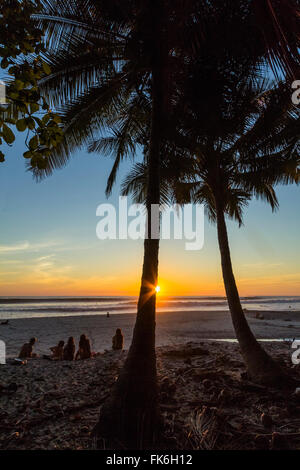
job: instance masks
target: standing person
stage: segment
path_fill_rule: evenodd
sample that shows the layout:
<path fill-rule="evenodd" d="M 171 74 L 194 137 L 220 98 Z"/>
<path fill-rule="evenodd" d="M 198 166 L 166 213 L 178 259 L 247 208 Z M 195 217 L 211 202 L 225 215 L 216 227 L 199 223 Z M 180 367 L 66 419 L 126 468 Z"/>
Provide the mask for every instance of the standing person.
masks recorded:
<path fill-rule="evenodd" d="M 112 349 L 115 350 L 122 350 L 123 348 L 124 338 L 122 332 L 120 328 L 118 328 L 117 330 L 116 328 L 116 333 L 114 337 L 113 335 L 112 342 Z"/>
<path fill-rule="evenodd" d="M 75 344 L 74 339 L 73 337 L 69 337 L 68 341 L 63 351 L 63 360 L 67 360 L 72 361 L 74 360 L 75 350 Z"/>
<path fill-rule="evenodd" d="M 110 316 L 110 314 L 108 310 L 106 317 L 107 316 L 108 319 Z"/>
<path fill-rule="evenodd" d="M 79 348 L 76 354 L 75 360 L 80 359 L 87 359 L 91 358 L 92 355 L 91 350 L 90 341 L 86 336 L 85 334 L 80 335 Z"/>
<path fill-rule="evenodd" d="M 31 358 L 35 356 L 35 354 L 33 354 L 33 347 L 37 340 L 35 337 L 31 338 L 29 342 L 23 345 L 19 354 L 19 358 L 22 359 L 27 358 Z"/>

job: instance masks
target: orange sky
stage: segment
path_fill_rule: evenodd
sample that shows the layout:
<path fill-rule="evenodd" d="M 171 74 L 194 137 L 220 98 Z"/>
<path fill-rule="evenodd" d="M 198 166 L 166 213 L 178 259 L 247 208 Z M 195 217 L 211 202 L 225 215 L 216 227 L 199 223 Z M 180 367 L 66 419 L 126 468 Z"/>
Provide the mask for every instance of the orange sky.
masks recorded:
<path fill-rule="evenodd" d="M 39 184 L 35 184 L 18 159 L 15 149 L 11 149 L 11 154 L 0 173 L 0 210 L 1 214 L 0 247 L 0 296 L 13 295 L 138 295 L 143 257 L 143 242 L 131 240 L 99 240 L 96 236 L 97 217 L 96 208 L 100 202 L 106 202 L 104 191 L 107 175 L 111 168 L 111 161 L 105 160 L 107 167 L 104 172 L 102 161 L 85 154 L 73 159 L 68 167 Z M 228 221 L 228 231 L 233 264 L 240 295 L 300 295 L 300 253 L 299 244 L 300 222 L 299 214 L 300 192 L 298 186 L 279 189 L 280 212 L 273 214 L 266 205 L 259 201 L 253 201 L 245 213 L 245 225 L 241 229 L 234 223 Z M 203 248 L 198 251 L 185 251 L 185 240 L 165 240 L 161 242 L 159 256 L 159 280 L 162 295 L 224 295 L 219 251 L 215 227 L 205 220 L 205 239 Z M 118 188 L 110 202 L 118 202 Z M 82 165 L 82 158 L 90 163 Z"/>
<path fill-rule="evenodd" d="M 114 273 L 114 268 L 109 275 L 104 273 L 100 276 L 95 273 L 86 275 L 83 268 L 81 273 L 77 270 L 72 270 L 69 266 L 62 267 L 56 266 L 47 256 L 38 258 L 30 265 L 25 266 L 21 263 L 9 263 L 5 266 L 12 267 L 10 271 L 5 271 L 5 267 L 1 264 L 0 277 L 1 281 L 0 288 L 0 295 L 113 295 L 137 295 L 139 290 L 140 268 L 137 264 L 135 273 L 133 268 L 125 274 L 124 268 Z M 171 267 L 163 266 L 161 270 L 159 281 L 161 289 L 160 295 L 224 295 L 224 289 L 220 269 L 216 269 L 216 273 L 203 272 L 200 266 L 198 274 L 190 273 L 184 267 L 179 271 L 174 271 Z M 242 270 L 238 269 L 237 278 L 238 287 L 241 295 L 298 295 L 300 283 L 298 274 L 276 274 L 276 267 L 268 269 L 256 269 L 256 277 L 245 277 Z M 248 269 L 252 275 L 253 270 Z"/>

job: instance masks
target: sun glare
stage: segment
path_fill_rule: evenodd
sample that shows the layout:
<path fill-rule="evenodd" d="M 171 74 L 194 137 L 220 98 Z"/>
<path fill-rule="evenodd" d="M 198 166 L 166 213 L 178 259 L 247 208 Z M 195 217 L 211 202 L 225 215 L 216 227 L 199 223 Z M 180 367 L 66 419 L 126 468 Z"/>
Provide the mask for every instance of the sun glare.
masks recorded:
<path fill-rule="evenodd" d="M 157 285 L 155 288 L 156 293 L 159 293 L 161 289 L 160 290 L 160 286 Z"/>

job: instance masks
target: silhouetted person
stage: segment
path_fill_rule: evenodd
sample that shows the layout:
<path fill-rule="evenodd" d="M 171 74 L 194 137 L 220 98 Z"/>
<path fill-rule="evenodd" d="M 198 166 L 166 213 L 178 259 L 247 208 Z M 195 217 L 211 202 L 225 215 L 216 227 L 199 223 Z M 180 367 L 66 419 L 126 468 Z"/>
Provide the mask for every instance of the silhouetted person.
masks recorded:
<path fill-rule="evenodd" d="M 64 341 L 59 341 L 58 345 L 50 348 L 50 349 L 52 352 L 52 354 L 51 359 L 56 360 L 62 360 L 63 358 L 64 345 Z"/>
<path fill-rule="evenodd" d="M 74 339 L 73 337 L 69 337 L 68 341 L 63 351 L 63 359 L 66 360 L 72 361 L 74 360 L 75 350 L 75 344 Z"/>
<path fill-rule="evenodd" d="M 33 347 L 36 341 L 38 341 L 34 337 L 30 339 L 29 343 L 26 343 L 23 345 L 19 354 L 19 358 L 21 359 L 26 358 L 31 358 L 35 356 L 32 351 L 33 351 Z"/>
<path fill-rule="evenodd" d="M 80 359 L 88 359 L 92 357 L 90 342 L 88 338 L 87 338 L 85 334 L 80 335 L 79 348 L 76 354 L 75 360 Z"/>
<path fill-rule="evenodd" d="M 106 316 L 107 316 L 108 319 L 110 317 L 110 313 L 108 311 Z"/>
<path fill-rule="evenodd" d="M 113 335 L 112 342 L 112 349 L 115 350 L 122 350 L 123 348 L 123 344 L 124 340 L 123 335 L 120 328 L 118 328 L 117 330 L 116 328 L 116 333 L 114 337 Z"/>

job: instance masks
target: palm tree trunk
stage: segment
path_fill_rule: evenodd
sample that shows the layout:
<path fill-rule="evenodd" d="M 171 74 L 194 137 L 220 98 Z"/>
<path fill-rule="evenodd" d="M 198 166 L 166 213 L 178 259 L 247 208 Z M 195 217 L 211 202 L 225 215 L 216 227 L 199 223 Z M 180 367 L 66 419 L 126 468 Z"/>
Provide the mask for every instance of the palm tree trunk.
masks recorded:
<path fill-rule="evenodd" d="M 216 202 L 217 223 L 218 239 L 221 257 L 222 271 L 227 298 L 234 328 L 248 372 L 249 377 L 254 381 L 263 384 L 274 384 L 283 378 L 283 372 L 279 366 L 266 352 L 257 341 L 250 328 L 245 316 L 241 305 L 238 291 L 233 271 L 229 246 L 228 237 L 222 201 L 222 199 L 219 195 L 214 197 Z"/>
<path fill-rule="evenodd" d="M 162 119 L 163 95 L 163 64 L 161 58 L 161 46 L 158 33 L 155 38 L 156 46 L 156 59 L 153 65 L 152 78 L 152 114 L 151 137 L 149 149 L 148 170 L 147 214 L 148 238 L 145 236 L 144 247 L 144 256 L 141 283 L 136 322 L 134 329 L 132 342 L 123 368 L 110 397 L 101 409 L 99 422 L 95 429 L 97 436 L 108 439 L 114 449 L 119 445 L 123 448 L 137 449 L 144 448 L 151 448 L 160 434 L 160 417 L 158 409 L 157 375 L 156 370 L 155 337 L 156 286 L 158 273 L 159 238 L 151 238 L 151 206 L 160 202 L 160 150 Z M 160 18 L 160 14 L 156 13 L 156 18 Z"/>

